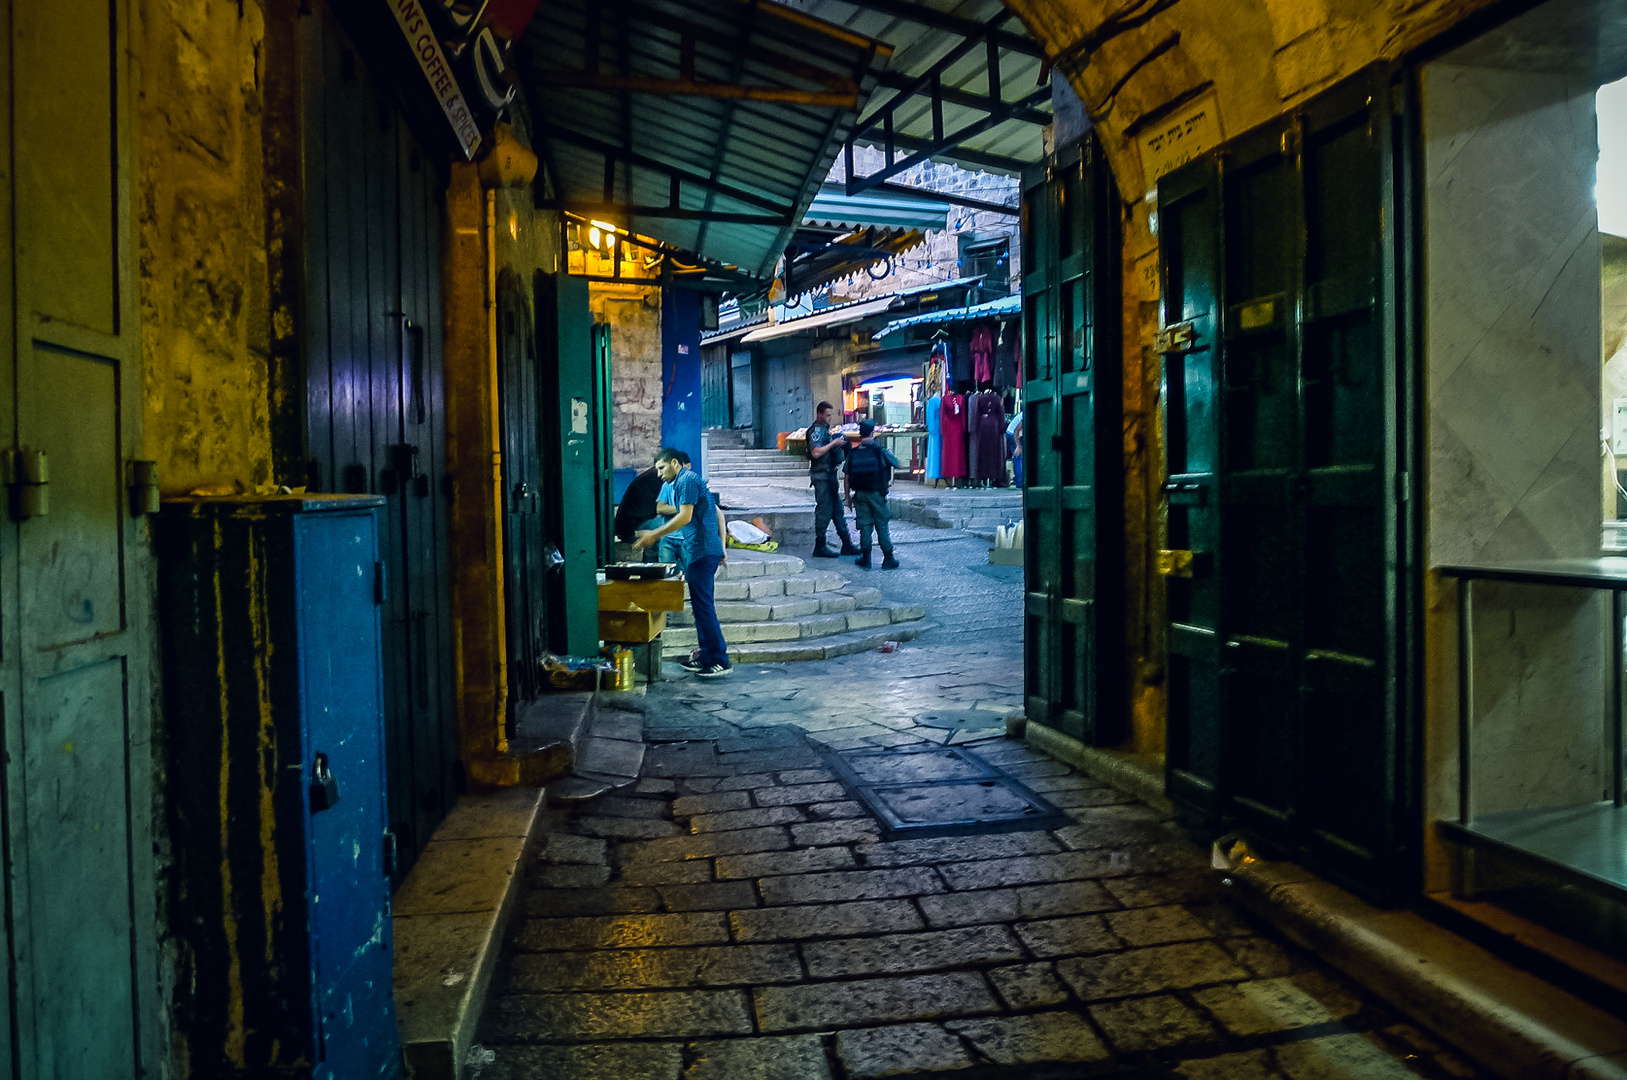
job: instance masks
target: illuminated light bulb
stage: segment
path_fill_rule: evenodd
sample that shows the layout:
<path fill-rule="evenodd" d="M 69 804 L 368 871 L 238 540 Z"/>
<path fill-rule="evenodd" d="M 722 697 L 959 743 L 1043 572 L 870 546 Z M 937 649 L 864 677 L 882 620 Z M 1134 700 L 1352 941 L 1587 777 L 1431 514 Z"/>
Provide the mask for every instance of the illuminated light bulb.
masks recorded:
<path fill-rule="evenodd" d="M 590 224 L 596 228 L 613 235 L 618 231 L 617 227 L 612 223 L 607 222 L 596 219 L 591 219 Z"/>
<path fill-rule="evenodd" d="M 588 238 L 590 246 L 596 249 L 601 247 L 603 238 L 600 228 L 594 227 L 589 230 Z"/>

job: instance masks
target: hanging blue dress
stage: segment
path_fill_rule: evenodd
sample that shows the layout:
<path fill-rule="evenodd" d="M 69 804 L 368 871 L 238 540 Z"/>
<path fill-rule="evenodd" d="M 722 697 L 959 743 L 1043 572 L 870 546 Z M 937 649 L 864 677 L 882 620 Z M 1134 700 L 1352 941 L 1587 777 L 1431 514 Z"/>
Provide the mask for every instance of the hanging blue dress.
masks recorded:
<path fill-rule="evenodd" d="M 925 479 L 932 480 L 941 478 L 942 439 L 940 428 L 940 417 L 941 397 L 935 394 L 924 403 L 924 417 L 927 430 L 927 444 L 925 468 Z"/>

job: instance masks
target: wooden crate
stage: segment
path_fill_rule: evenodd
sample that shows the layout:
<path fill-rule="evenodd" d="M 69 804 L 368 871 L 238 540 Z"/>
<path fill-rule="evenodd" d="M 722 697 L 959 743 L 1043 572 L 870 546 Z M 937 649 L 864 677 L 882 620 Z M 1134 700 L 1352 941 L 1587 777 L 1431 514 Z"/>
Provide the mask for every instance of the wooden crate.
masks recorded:
<path fill-rule="evenodd" d="M 622 611 L 636 607 L 648 611 L 683 611 L 685 596 L 685 583 L 682 577 L 668 579 L 639 581 L 606 581 L 599 585 L 598 606 L 601 611 L 611 610 Z"/>
<path fill-rule="evenodd" d="M 599 610 L 599 636 L 602 641 L 624 644 L 649 642 L 665 630 L 667 611 L 650 611 L 634 607 L 620 610 Z"/>

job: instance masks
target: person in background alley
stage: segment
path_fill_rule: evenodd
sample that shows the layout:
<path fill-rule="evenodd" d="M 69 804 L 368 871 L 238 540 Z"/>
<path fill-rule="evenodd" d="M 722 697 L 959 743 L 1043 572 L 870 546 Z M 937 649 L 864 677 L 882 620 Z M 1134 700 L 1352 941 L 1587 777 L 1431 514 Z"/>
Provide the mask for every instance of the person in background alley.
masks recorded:
<path fill-rule="evenodd" d="M 1023 486 L 1023 410 L 1018 409 L 1006 429 L 1007 436 L 1008 452 L 1013 463 L 1013 485 L 1019 489 Z"/>
<path fill-rule="evenodd" d="M 657 468 L 652 467 L 638 474 L 628 486 L 617 508 L 614 519 L 614 534 L 621 542 L 632 543 L 639 530 L 654 530 L 676 513 L 672 484 L 663 480 Z M 658 562 L 675 564 L 681 572 L 685 564 L 681 538 L 670 534 L 660 541 L 654 553 Z M 686 453 L 679 451 L 678 458 L 682 466 L 690 466 L 690 460 Z"/>
<path fill-rule="evenodd" d="M 671 484 L 675 516 L 654 530 L 640 531 L 634 541 L 635 548 L 644 549 L 675 533 L 680 536 L 687 565 L 686 576 L 699 646 L 697 654 L 678 663 L 702 678 L 719 678 L 731 674 L 732 668 L 715 606 L 714 581 L 718 568 L 726 563 L 725 518 L 704 480 L 686 464 L 683 452 L 663 447 L 655 456 L 655 466 L 662 479 Z"/>
<path fill-rule="evenodd" d="M 871 567 L 871 534 L 872 526 L 883 553 L 882 569 L 898 568 L 890 535 L 890 513 L 887 498 L 892 472 L 900 464 L 892 452 L 874 440 L 875 422 L 866 419 L 847 435 L 851 444 L 847 451 L 846 481 L 849 501 L 854 508 L 861 554 L 855 560 L 855 565 L 866 568 Z"/>
<path fill-rule="evenodd" d="M 860 552 L 850 537 L 843 511 L 837 476 L 845 453 L 845 441 L 832 433 L 830 424 L 834 406 L 826 400 L 817 405 L 815 423 L 808 430 L 807 442 L 810 456 L 810 481 L 815 497 L 815 546 L 811 556 L 818 558 L 833 558 L 839 555 L 856 555 Z M 826 544 L 826 526 L 833 523 L 841 543 L 840 553 L 830 550 Z"/>

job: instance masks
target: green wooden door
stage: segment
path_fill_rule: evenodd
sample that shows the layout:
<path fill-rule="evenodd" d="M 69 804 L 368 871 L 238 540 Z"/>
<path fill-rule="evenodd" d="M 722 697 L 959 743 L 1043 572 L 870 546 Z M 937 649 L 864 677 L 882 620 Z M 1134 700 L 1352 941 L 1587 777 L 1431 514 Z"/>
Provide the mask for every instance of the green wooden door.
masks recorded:
<path fill-rule="evenodd" d="M 1093 745 L 1111 745 L 1124 737 L 1123 478 L 1118 197 L 1102 152 L 1092 137 L 1024 174 L 1024 217 L 1025 657 L 1027 715 Z"/>
<path fill-rule="evenodd" d="M 511 717 L 518 706 L 535 699 L 543 690 L 542 663 L 547 650 L 546 558 L 542 506 L 542 473 L 539 458 L 539 376 L 534 317 L 529 291 L 514 271 L 505 269 L 498 280 L 499 386 L 504 500 L 504 602 L 509 681 L 508 709 Z"/>
<path fill-rule="evenodd" d="M 132 517 L 125 487 L 126 462 L 140 455 L 141 388 L 127 74 L 128 11 L 123 4 L 26 1 L 6 6 L 8 50 L 0 61 L 5 141 L 5 210 L 0 219 L 12 259 L 0 260 L 7 347 L 0 351 L 0 447 L 42 451 L 48 464 L 48 507 L 23 507 L 16 484 L 0 532 L 0 712 L 4 722 L 6 918 L 11 1008 L 0 1011 L 0 1050 L 25 1078 L 132 1076 L 156 1069 L 164 1053 L 157 947 L 150 658 L 157 638 L 148 601 L 152 569 L 145 519 Z"/>
<path fill-rule="evenodd" d="M 1157 342 L 1163 355 L 1161 394 L 1164 443 L 1167 549 L 1159 567 L 1166 572 L 1168 626 L 1166 791 L 1185 819 L 1193 825 L 1210 825 L 1218 815 L 1222 741 L 1218 465 L 1220 449 L 1219 380 L 1219 188 L 1216 161 L 1206 158 L 1160 180 L 1158 209 L 1163 333 Z"/>
<path fill-rule="evenodd" d="M 1401 818 L 1410 802 L 1400 676 L 1402 650 L 1403 422 L 1396 310 L 1391 98 L 1386 72 L 1373 70 L 1336 87 L 1283 120 L 1241 136 L 1216 155 L 1165 178 L 1160 184 L 1169 513 L 1170 707 L 1169 792 L 1187 815 L 1217 828 L 1228 825 L 1373 895 L 1392 886 L 1407 841 Z"/>

